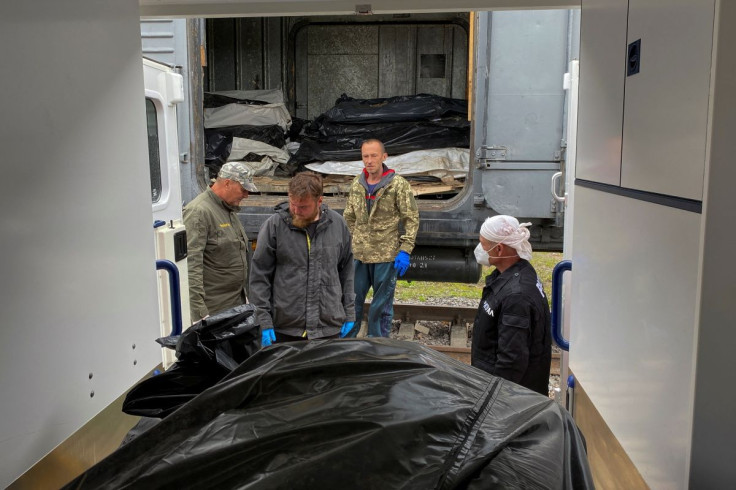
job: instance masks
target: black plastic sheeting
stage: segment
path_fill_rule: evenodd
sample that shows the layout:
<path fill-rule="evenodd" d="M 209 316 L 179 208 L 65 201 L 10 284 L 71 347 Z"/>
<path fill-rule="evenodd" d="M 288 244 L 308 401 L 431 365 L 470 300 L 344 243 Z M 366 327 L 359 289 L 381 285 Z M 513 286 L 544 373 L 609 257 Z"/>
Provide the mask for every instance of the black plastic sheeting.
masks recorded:
<path fill-rule="evenodd" d="M 298 142 L 302 141 L 305 131 L 312 121 L 305 119 L 292 116 L 292 123 L 287 133 L 287 138 L 292 142 Z"/>
<path fill-rule="evenodd" d="M 369 135 L 387 133 L 391 130 L 405 131 L 407 128 L 418 127 L 434 128 L 441 127 L 458 129 L 467 133 L 470 128 L 470 123 L 465 116 L 449 116 L 449 117 L 430 119 L 425 121 L 401 121 L 389 123 L 353 124 L 342 124 L 325 121 L 318 123 L 314 123 L 307 136 L 318 138 L 325 138 L 347 136 L 365 137 Z"/>
<path fill-rule="evenodd" d="M 453 118 L 446 126 L 443 120 L 420 122 L 384 124 L 374 124 L 363 126 L 352 125 L 339 127 L 332 126 L 328 129 L 333 135 L 314 138 L 305 138 L 297 151 L 290 159 L 287 165 L 292 168 L 315 161 L 354 161 L 361 160 L 361 146 L 363 141 L 373 138 L 381 140 L 389 155 L 399 155 L 413 151 L 429 149 L 454 147 L 468 148 L 470 143 L 470 124 L 460 124 Z M 354 127 L 357 131 L 348 131 Z"/>
<path fill-rule="evenodd" d="M 177 362 L 165 372 L 142 381 L 130 390 L 123 403 L 122 411 L 128 414 L 158 418 L 165 417 L 219 381 L 260 348 L 260 329 L 255 320 L 253 305 L 241 305 L 204 319 L 185 331 L 178 337 L 165 337 L 157 340 L 162 346 L 176 349 Z"/>
<path fill-rule="evenodd" d="M 585 489 L 593 487 L 582 437 L 568 413 L 554 401 L 507 381 L 461 363 L 416 343 L 384 339 L 346 339 L 278 344 L 256 352 L 229 375 L 71 482 L 66 488 L 129 488 L 386 489 L 498 489 L 521 488 Z"/>
<path fill-rule="evenodd" d="M 413 151 L 451 147 L 470 148 L 470 124 L 467 118 L 467 101 L 425 94 L 378 99 L 354 99 L 343 94 L 336 102 L 335 106 L 316 118 L 306 131 L 299 148 L 286 165 L 289 172 L 301 171 L 305 163 L 331 161 L 355 161 L 361 159 L 361 146 L 363 141 L 374 138 L 382 141 L 389 155 L 399 155 Z"/>
<path fill-rule="evenodd" d="M 232 150 L 233 137 L 244 138 L 262 142 L 278 148 L 283 148 L 285 145 L 285 136 L 283 130 L 277 125 L 258 126 L 244 125 L 239 126 L 231 126 L 219 128 L 209 128 L 205 129 L 205 165 L 209 167 L 213 172 L 217 172 L 223 164 L 227 162 Z"/>
<path fill-rule="evenodd" d="M 336 102 L 333 107 L 321 115 L 316 121 L 324 120 L 346 124 L 358 124 L 407 121 L 417 121 L 453 115 L 464 115 L 467 119 L 467 100 L 459 99 L 453 99 L 431 94 L 405 95 L 387 98 L 365 99 L 355 99 L 343 94 Z"/>

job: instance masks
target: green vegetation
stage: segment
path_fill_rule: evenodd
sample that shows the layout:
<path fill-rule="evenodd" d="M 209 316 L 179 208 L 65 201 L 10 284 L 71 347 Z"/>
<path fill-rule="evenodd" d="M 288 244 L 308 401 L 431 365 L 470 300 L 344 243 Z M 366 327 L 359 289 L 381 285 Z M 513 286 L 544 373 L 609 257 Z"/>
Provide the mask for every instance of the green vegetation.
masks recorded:
<path fill-rule="evenodd" d="M 395 302 L 421 302 L 429 298 L 443 298 L 447 297 L 480 299 L 486 276 L 492 272 L 492 267 L 484 267 L 480 281 L 476 284 L 433 282 L 410 282 L 399 280 L 396 287 Z M 562 258 L 562 253 L 542 252 L 533 252 L 532 263 L 544 285 L 545 291 L 549 297 L 551 293 L 551 280 L 553 268 Z"/>

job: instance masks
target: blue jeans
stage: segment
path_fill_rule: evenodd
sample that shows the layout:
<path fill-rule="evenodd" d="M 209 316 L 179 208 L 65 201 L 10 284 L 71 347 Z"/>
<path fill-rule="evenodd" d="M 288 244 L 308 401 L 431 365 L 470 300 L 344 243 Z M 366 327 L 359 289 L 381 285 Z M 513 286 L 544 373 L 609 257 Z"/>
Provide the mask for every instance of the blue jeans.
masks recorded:
<path fill-rule="evenodd" d="M 393 266 L 393 262 L 379 263 L 363 263 L 356 259 L 354 263 L 355 272 L 354 279 L 356 325 L 345 337 L 356 337 L 360 329 L 363 313 L 363 307 L 368 290 L 373 287 L 373 297 L 368 315 L 368 337 L 389 337 L 393 315 L 393 307 L 394 293 L 396 285 L 397 273 Z"/>

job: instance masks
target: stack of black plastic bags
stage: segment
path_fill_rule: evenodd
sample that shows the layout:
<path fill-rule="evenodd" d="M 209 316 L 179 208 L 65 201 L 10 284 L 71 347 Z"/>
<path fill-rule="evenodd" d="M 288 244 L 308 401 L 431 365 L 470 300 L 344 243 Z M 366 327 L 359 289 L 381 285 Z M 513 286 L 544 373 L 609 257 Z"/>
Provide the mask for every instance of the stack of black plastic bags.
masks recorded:
<path fill-rule="evenodd" d="M 378 99 L 354 99 L 344 95 L 336 101 L 335 106 L 321 115 L 309 126 L 298 150 L 288 162 L 293 167 L 315 161 L 349 161 L 362 159 L 360 151 L 362 141 L 373 138 L 381 140 L 390 155 L 401 155 L 412 151 L 451 147 L 469 148 L 470 138 L 470 124 L 467 117 L 467 101 L 425 94 Z"/>
<path fill-rule="evenodd" d="M 360 148 L 362 141 L 373 138 L 382 140 L 389 155 L 399 155 L 414 151 L 441 148 L 469 148 L 470 138 L 470 125 L 468 118 L 467 100 L 453 99 L 427 94 L 371 99 L 354 99 L 343 94 L 335 103 L 333 107 L 312 121 L 294 119 L 286 129 L 283 125 L 269 125 L 257 126 L 252 124 L 206 128 L 206 164 L 215 171 L 230 158 L 233 137 L 247 138 L 264 142 L 280 148 L 285 147 L 286 141 L 300 144 L 287 163 L 280 163 L 274 175 L 291 175 L 304 169 L 305 164 L 315 162 L 361 160 Z M 233 98 L 215 94 L 205 94 L 205 108 L 220 108 L 227 104 L 263 104 L 264 102 Z M 260 155 L 250 155 L 251 160 Z"/>

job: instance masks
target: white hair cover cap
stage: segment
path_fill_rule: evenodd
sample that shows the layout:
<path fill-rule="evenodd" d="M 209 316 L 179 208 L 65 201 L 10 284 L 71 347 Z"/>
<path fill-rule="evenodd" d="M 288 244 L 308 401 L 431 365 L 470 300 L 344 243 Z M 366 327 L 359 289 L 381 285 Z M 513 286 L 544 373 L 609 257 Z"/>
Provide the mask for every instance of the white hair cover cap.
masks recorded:
<path fill-rule="evenodd" d="M 532 256 L 532 248 L 528 241 L 530 233 L 527 228 L 532 223 L 524 223 L 520 224 L 516 218 L 506 215 L 496 215 L 485 220 L 480 230 L 480 235 L 491 242 L 498 243 L 502 243 L 515 249 L 520 257 L 527 260 L 531 260 Z"/>

